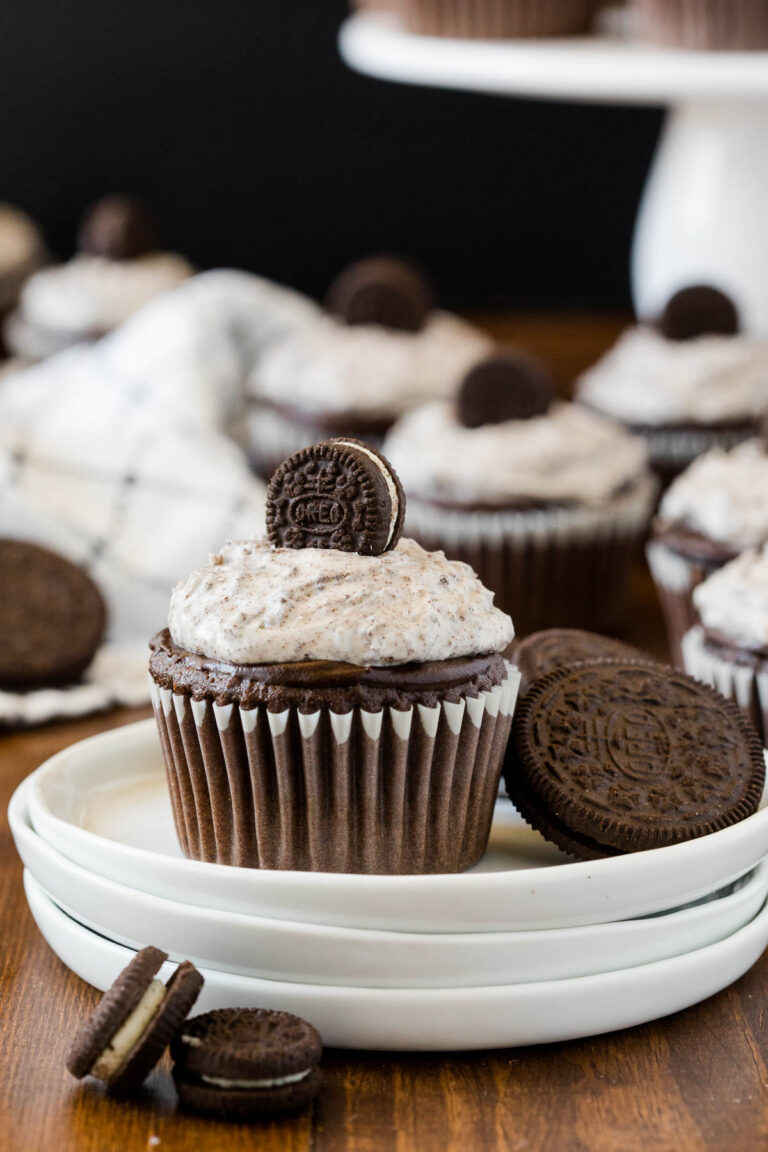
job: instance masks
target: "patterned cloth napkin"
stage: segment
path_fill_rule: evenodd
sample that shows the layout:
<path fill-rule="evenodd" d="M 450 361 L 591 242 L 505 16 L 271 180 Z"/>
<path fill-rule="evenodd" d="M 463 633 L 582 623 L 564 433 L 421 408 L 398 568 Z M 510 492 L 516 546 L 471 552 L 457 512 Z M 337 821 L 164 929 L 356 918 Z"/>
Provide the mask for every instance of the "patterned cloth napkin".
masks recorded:
<path fill-rule="evenodd" d="M 0 379 L 0 535 L 33 540 L 60 552 L 87 569 L 105 595 L 109 613 L 108 641 L 81 686 L 21 694 L 0 692 L 0 723 L 38 723 L 56 716 L 83 714 L 114 703 L 138 704 L 149 700 L 146 676 L 147 639 L 165 623 L 171 587 L 228 538 L 249 537 L 263 528 L 264 485 L 250 473 L 239 439 L 246 378 L 266 346 L 314 318 L 317 307 L 295 293 L 245 273 L 220 271 L 200 275 L 152 303 L 114 334 L 93 345 L 76 347 L 43 363 Z"/>

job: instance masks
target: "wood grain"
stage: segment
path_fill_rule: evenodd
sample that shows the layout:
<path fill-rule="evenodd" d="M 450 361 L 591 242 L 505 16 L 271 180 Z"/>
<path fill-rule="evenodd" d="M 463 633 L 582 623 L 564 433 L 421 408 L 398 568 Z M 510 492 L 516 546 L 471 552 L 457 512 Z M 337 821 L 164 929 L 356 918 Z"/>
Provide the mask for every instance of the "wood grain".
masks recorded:
<path fill-rule="evenodd" d="M 156 1070 L 139 1099 L 127 1103 L 111 1100 L 98 1088 L 77 1083 L 65 1072 L 63 1058 L 72 1032 L 98 995 L 66 970 L 41 939 L 26 908 L 18 863 L 4 814 L 13 788 L 48 756 L 78 739 L 149 714 L 139 709 L 0 737 L 0 1150 L 10 1152 L 122 1152 L 158 1148 L 162 1152 L 232 1152 L 257 1148 L 262 1152 L 568 1152 L 751 1152 L 768 1148 L 768 1040 L 765 1032 L 768 968 L 765 958 L 735 986 L 704 1004 L 655 1024 L 597 1039 L 538 1048 L 442 1057 L 328 1052 L 325 1059 L 325 1086 L 312 1112 L 299 1118 L 264 1126 L 231 1125 L 178 1113 L 166 1064 Z M 484 318 L 494 334 L 526 344 L 549 360 L 563 388 L 616 335 L 622 321 L 567 317 L 548 320 L 533 316 Z M 663 632 L 650 581 L 638 565 L 628 637 L 658 655 L 663 652 Z"/>

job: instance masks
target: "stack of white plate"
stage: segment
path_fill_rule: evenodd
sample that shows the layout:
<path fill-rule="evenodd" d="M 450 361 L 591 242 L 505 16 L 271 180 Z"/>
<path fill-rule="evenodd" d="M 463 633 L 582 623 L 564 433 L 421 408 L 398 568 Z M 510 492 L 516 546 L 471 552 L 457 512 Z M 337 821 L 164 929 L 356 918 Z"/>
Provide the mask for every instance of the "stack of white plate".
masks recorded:
<path fill-rule="evenodd" d="M 154 943 L 176 960 L 190 957 L 206 976 L 199 1008 L 248 1005 L 287 1009 L 313 1021 L 328 1044 L 352 1048 L 419 1050 L 480 1049 L 564 1040 L 623 1028 L 676 1012 L 722 989 L 749 969 L 768 945 L 768 806 L 735 827 L 674 847 L 590 863 L 573 863 L 525 825 L 507 800 L 499 800 L 489 849 L 478 867 L 462 875 L 388 877 L 249 870 L 187 861 L 176 843 L 154 721 L 145 721 L 86 740 L 53 757 L 21 785 L 10 804 L 11 828 L 23 862 L 28 903 L 45 939 L 72 971 L 103 990 L 139 947 Z"/>

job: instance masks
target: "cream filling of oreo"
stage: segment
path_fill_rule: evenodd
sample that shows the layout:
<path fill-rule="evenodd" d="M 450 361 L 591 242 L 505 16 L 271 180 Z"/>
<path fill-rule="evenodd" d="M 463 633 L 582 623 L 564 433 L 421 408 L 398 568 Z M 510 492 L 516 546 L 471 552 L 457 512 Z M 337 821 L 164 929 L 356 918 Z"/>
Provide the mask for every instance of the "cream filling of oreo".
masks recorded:
<path fill-rule="evenodd" d="M 313 1069 L 309 1068 L 304 1071 L 297 1073 L 275 1078 L 255 1080 L 233 1079 L 227 1079 L 200 1074 L 200 1079 L 207 1084 L 224 1089 L 263 1089 L 279 1087 L 299 1082 L 307 1078 Z"/>
<path fill-rule="evenodd" d="M 361 444 L 339 439 L 339 444 L 361 452 L 368 456 L 378 469 L 384 478 L 390 500 L 390 519 L 389 532 L 384 551 L 388 548 L 392 540 L 395 530 L 399 513 L 399 500 L 396 486 L 392 478 L 391 474 L 384 461 L 373 452 Z"/>
<path fill-rule="evenodd" d="M 162 981 L 154 979 L 148 987 L 136 1007 L 112 1037 L 107 1046 L 91 1067 L 90 1074 L 108 1082 L 118 1075 L 133 1050 L 141 1039 L 149 1025 L 158 1013 L 166 995 L 166 988 Z"/>

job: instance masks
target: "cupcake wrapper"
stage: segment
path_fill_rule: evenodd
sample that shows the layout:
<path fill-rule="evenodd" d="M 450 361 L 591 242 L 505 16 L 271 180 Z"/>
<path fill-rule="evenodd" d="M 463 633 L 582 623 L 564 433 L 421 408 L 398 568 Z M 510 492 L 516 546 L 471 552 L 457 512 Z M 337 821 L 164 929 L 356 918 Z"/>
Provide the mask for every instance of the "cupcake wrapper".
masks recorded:
<path fill-rule="evenodd" d="M 768 664 L 756 667 L 739 663 L 728 658 L 726 654 L 715 653 L 707 646 L 704 630 L 699 624 L 688 631 L 682 641 L 682 652 L 685 670 L 697 679 L 709 685 L 738 704 L 753 724 L 765 745 L 768 739 Z"/>
<path fill-rule="evenodd" d="M 728 451 L 759 433 L 759 427 L 745 422 L 745 426 L 730 428 L 671 429 L 667 428 L 651 429 L 631 429 L 633 434 L 641 436 L 648 446 L 651 466 L 666 486 L 699 456 L 716 447 Z"/>
<path fill-rule="evenodd" d="M 518 637 L 551 626 L 585 627 L 597 631 L 611 631 L 620 624 L 626 608 L 629 573 L 632 560 L 647 528 L 656 493 L 655 481 L 649 479 L 602 509 L 562 508 L 525 511 L 482 512 L 463 509 L 441 509 L 409 497 L 406 515 L 406 534 L 415 537 L 428 551 L 442 550 L 451 558 L 468 563 L 495 594 L 498 606 L 512 616 Z"/>
<path fill-rule="evenodd" d="M 638 34 L 642 37 L 665 45 L 702 50 L 754 50 L 768 47 L 768 0 L 635 0 L 638 17 Z"/>
<path fill-rule="evenodd" d="M 252 403 L 249 407 L 246 418 L 246 447 L 253 469 L 268 480 L 282 462 L 299 451 L 329 438 L 333 433 L 291 419 L 261 404 Z M 363 431 L 354 435 L 380 450 L 383 439 Z"/>
<path fill-rule="evenodd" d="M 696 587 L 721 565 L 696 562 L 686 558 L 659 541 L 651 541 L 646 547 L 646 557 L 657 591 L 665 619 L 671 662 L 677 668 L 685 668 L 682 645 L 684 636 L 699 621 L 693 602 L 693 593 Z"/>
<path fill-rule="evenodd" d="M 596 7 L 595 0 L 402 0 L 402 8 L 409 31 L 421 34 L 465 38 L 516 38 L 558 36 L 582 33 L 587 30 Z"/>
<path fill-rule="evenodd" d="M 405 712 L 388 707 L 373 713 L 357 708 L 341 714 L 328 709 L 303 714 L 294 708 L 270 713 L 264 704 L 248 710 L 173 693 L 150 678 L 153 705 L 160 733 L 178 839 L 185 854 L 192 859 L 246 867 L 319 871 L 404 874 L 460 871 L 476 863 L 485 853 L 520 677 L 516 669 L 507 664 L 507 678 L 491 691 L 430 707 L 416 705 Z"/>

